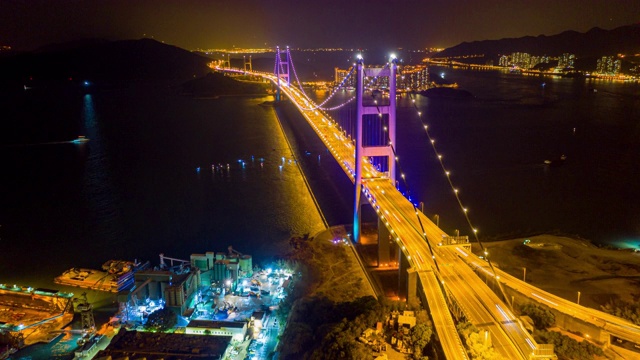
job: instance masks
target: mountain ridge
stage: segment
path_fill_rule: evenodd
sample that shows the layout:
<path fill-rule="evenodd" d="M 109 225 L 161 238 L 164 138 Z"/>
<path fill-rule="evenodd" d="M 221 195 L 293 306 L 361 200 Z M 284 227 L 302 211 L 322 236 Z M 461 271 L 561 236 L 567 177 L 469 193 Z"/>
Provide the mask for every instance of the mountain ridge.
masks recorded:
<path fill-rule="evenodd" d="M 33 51 L 20 53 L 0 59 L 0 80 L 6 83 L 22 83 L 26 81 L 67 81 L 85 80 L 105 83 L 123 81 L 152 80 L 165 80 L 173 82 L 182 82 L 194 77 L 202 76 L 210 71 L 207 65 L 210 59 L 175 46 L 162 43 L 155 40 L 144 38 L 145 39 L 111 41 L 100 39 L 86 39 L 65 43 L 47 45 Z"/>
<path fill-rule="evenodd" d="M 473 55 L 482 55 L 489 59 L 496 59 L 501 55 L 510 54 L 514 52 L 525 52 L 539 56 L 545 55 L 557 56 L 563 53 L 571 53 L 579 57 L 592 57 L 613 56 L 619 54 L 640 54 L 640 23 L 615 28 L 610 30 L 594 27 L 583 33 L 572 30 L 568 30 L 554 35 L 525 36 L 517 38 L 505 38 L 497 40 L 487 40 L 463 42 L 433 55 L 433 57 L 455 57 Z"/>

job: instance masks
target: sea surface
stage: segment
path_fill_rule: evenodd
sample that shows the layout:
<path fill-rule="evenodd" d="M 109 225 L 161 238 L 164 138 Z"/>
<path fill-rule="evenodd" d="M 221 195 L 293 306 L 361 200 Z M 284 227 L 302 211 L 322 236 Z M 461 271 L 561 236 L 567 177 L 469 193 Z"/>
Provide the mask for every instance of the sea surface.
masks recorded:
<path fill-rule="evenodd" d="M 199 99 L 183 96 L 169 86 L 156 84 L 133 84 L 126 88 L 84 92 L 32 89 L 0 99 L 1 124 L 0 237 L 0 282 L 51 287 L 53 277 L 72 267 L 98 268 L 108 259 L 148 260 L 157 266 L 159 254 L 188 260 L 189 254 L 233 249 L 254 256 L 254 263 L 263 266 L 287 251 L 290 235 L 314 234 L 328 225 L 351 223 L 353 195 L 350 182 L 299 115 L 289 106 L 275 108 L 258 105 L 272 98 L 230 97 Z M 529 77 L 491 71 L 471 71 L 436 68 L 432 70 L 475 94 L 472 100 L 436 99 L 405 95 L 399 99 L 397 152 L 408 182 L 399 186 L 431 216 L 438 214 L 442 228 L 452 234 L 457 228 L 463 235 L 471 233 L 422 127 L 426 123 L 475 228 L 481 237 L 492 238 L 556 231 L 615 246 L 640 246 L 640 189 L 638 185 L 640 155 L 640 85 L 579 79 Z M 566 161 L 559 166 L 546 166 L 543 160 L 566 155 Z M 81 134 L 91 139 L 87 144 L 69 143 Z M 322 99 L 328 94 L 316 91 L 312 96 Z M 423 116 L 419 119 L 412 98 Z"/>
<path fill-rule="evenodd" d="M 16 138 L 4 136 L 2 150 L 2 201 L 0 282 L 44 285 L 70 267 L 98 268 L 109 259 L 150 260 L 152 265 L 158 265 L 160 252 L 169 257 L 188 259 L 190 254 L 210 251 L 227 252 L 229 247 L 254 257 L 254 265 L 263 265 L 288 251 L 288 237 L 293 235 L 314 234 L 324 228 L 323 221 L 310 195 L 273 109 L 258 106 L 268 98 L 231 97 L 218 99 L 195 99 L 178 95 L 173 89 L 152 84 L 110 91 L 82 94 L 71 92 L 25 92 L 3 103 L 5 129 L 14 133 Z M 70 143 L 80 134 L 91 140 L 84 144 Z"/>
<path fill-rule="evenodd" d="M 406 170 L 409 186 L 425 204 L 425 212 L 439 213 L 443 229 L 450 232 L 457 228 L 468 235 L 471 229 L 466 222 L 432 150 L 420 126 L 428 123 L 430 133 L 447 169 L 474 226 L 482 237 L 491 238 L 554 231 L 614 246 L 640 248 L 640 187 L 636 185 L 640 170 L 640 84 L 554 77 L 523 76 L 493 71 L 470 71 L 433 68 L 432 72 L 440 74 L 474 94 L 473 100 L 429 99 L 418 96 L 415 101 L 423 113 L 423 122 L 418 121 L 414 111 L 405 104 L 399 111 L 399 117 L 407 122 L 398 129 L 398 153 L 408 155 Z M 557 166 L 543 164 L 545 159 L 558 160 L 564 154 L 567 159 Z"/>

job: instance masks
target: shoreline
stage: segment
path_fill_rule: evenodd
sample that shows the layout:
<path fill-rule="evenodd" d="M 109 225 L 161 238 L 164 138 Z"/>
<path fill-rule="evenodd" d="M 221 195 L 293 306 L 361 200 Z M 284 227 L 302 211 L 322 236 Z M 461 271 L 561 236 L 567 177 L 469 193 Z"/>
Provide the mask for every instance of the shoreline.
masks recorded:
<path fill-rule="evenodd" d="M 288 138 L 281 121 L 280 116 L 277 111 L 274 110 L 275 116 L 277 120 L 279 129 L 281 133 L 287 144 L 288 149 L 291 155 L 295 162 L 296 167 L 300 174 L 307 190 L 312 199 L 318 213 L 322 221 L 325 228 L 324 230 L 330 229 L 330 227 L 313 191 L 302 168 L 289 139 Z"/>

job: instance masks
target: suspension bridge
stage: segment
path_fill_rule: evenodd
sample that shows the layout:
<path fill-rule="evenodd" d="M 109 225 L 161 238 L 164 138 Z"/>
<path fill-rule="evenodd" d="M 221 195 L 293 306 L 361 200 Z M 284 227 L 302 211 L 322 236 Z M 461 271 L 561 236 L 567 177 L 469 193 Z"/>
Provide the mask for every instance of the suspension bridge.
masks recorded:
<path fill-rule="evenodd" d="M 513 312 L 512 307 L 515 298 L 540 304 L 551 309 L 565 328 L 581 332 L 604 346 L 623 340 L 632 344 L 640 344 L 640 327 L 620 318 L 576 304 L 543 291 L 509 275 L 494 267 L 467 214 L 467 209 L 463 206 L 420 110 L 415 106 L 415 120 L 422 122 L 426 138 L 430 143 L 470 228 L 472 236 L 485 254 L 482 258 L 473 254 L 467 237 L 450 236 L 442 230 L 398 189 L 401 182 L 408 189 L 396 149 L 396 80 L 399 70 L 398 61 L 393 55 L 384 66 L 365 66 L 364 59 L 358 55 L 357 61 L 344 78 L 322 102 L 316 103 L 304 91 L 287 46 L 285 51 L 277 47 L 273 72 L 254 71 L 245 61 L 244 69 L 217 68 L 221 71 L 259 76 L 272 82 L 276 88 L 276 102 L 288 97 L 325 145 L 354 185 L 354 200 L 353 241 L 360 241 L 362 205 L 369 204 L 376 211 L 378 218 L 378 256 L 381 262 L 389 262 L 390 246 L 398 247 L 401 286 L 405 287 L 408 299 L 419 297 L 428 307 L 438 339 L 447 359 L 468 359 L 469 355 L 456 329 L 456 323 L 467 320 L 478 329 L 486 344 L 490 344 L 499 355 L 506 359 L 555 359 L 553 345 L 538 344 Z M 329 113 L 348 104 L 355 105 L 355 121 L 349 120 L 348 124 L 332 118 Z M 329 106 L 337 93 L 355 79 L 355 95 L 340 104 Z"/>

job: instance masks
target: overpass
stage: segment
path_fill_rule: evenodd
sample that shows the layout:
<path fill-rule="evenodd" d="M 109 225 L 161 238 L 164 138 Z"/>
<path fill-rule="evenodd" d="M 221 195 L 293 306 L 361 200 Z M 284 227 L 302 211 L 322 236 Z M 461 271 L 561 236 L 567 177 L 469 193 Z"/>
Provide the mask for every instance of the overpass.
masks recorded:
<path fill-rule="evenodd" d="M 287 98 L 294 104 L 356 187 L 354 199 L 354 240 L 359 241 L 360 207 L 365 201 L 374 208 L 384 229 L 380 229 L 379 243 L 383 244 L 388 236 L 398 247 L 405 261 L 399 261 L 401 273 L 407 272 L 408 297 L 421 296 L 428 305 L 435 329 L 447 359 L 467 359 L 468 355 L 456 330 L 456 321 L 467 320 L 484 333 L 498 353 L 507 359 L 555 359 L 552 346 L 537 343 L 512 312 L 508 296 L 502 291 L 500 295 L 492 290 L 477 272 L 485 273 L 497 280 L 496 284 L 520 293 L 546 306 L 551 302 L 557 304 L 556 310 L 599 326 L 616 337 L 640 343 L 640 328 L 615 317 L 570 303 L 511 277 L 471 254 L 469 245 L 465 243 L 443 244 L 443 239 L 451 239 L 398 190 L 395 178 L 399 168 L 395 151 L 395 84 L 397 61 L 392 57 L 384 67 L 366 67 L 361 57 L 344 80 L 351 76 L 356 76 L 356 96 L 336 107 L 323 107 L 346 82 L 341 83 L 326 100 L 317 105 L 302 89 L 292 86 L 292 76 L 300 86 L 289 49 L 282 51 L 278 48 L 273 73 L 226 68 L 218 70 L 260 76 L 274 83 L 277 88 L 276 99 Z M 357 117 L 356 133 L 350 134 L 328 115 L 328 111 L 345 105 L 356 99 Z M 382 143 L 366 144 L 362 136 L 364 116 L 380 118 L 376 136 L 383 139 Z M 388 100 L 375 96 L 376 89 L 372 85 L 380 77 L 387 77 Z"/>

